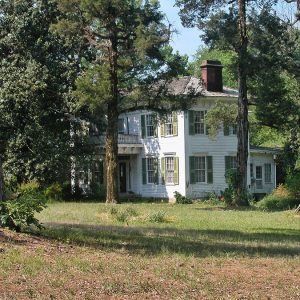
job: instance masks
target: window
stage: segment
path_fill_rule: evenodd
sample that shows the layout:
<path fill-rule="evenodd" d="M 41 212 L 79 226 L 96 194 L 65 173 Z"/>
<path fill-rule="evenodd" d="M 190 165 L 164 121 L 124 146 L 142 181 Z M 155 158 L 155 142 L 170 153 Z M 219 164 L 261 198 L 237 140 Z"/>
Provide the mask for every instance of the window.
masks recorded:
<path fill-rule="evenodd" d="M 232 135 L 236 135 L 237 133 L 237 125 L 233 125 L 229 127 L 229 134 Z"/>
<path fill-rule="evenodd" d="M 256 166 L 256 187 L 257 189 L 261 189 L 263 188 L 262 179 L 262 166 Z"/>
<path fill-rule="evenodd" d="M 173 118 L 172 114 L 170 114 L 166 116 L 165 125 L 165 135 L 168 136 L 173 135 Z"/>
<path fill-rule="evenodd" d="M 195 182 L 206 182 L 206 161 L 205 157 L 196 157 L 194 158 L 195 170 Z"/>
<path fill-rule="evenodd" d="M 224 136 L 235 135 L 237 134 L 237 125 L 225 125 L 224 123 Z"/>
<path fill-rule="evenodd" d="M 253 165 L 251 162 L 250 167 L 250 177 L 253 178 L 254 178 Z"/>
<path fill-rule="evenodd" d="M 177 114 L 178 113 L 174 112 L 166 115 L 162 120 L 160 125 L 161 127 L 160 134 L 161 132 L 161 137 L 170 136 L 177 136 L 178 134 L 178 121 Z"/>
<path fill-rule="evenodd" d="M 157 135 L 156 131 L 155 116 L 154 114 L 149 114 L 145 115 L 141 115 L 141 128 L 142 138 L 149 137 L 153 137 Z"/>
<path fill-rule="evenodd" d="M 194 111 L 190 110 L 188 111 L 189 127 L 189 133 L 190 135 L 199 134 L 208 134 L 208 129 L 206 125 L 205 124 L 205 119 L 206 111 Z"/>
<path fill-rule="evenodd" d="M 158 184 L 158 158 L 154 157 L 149 157 L 147 158 L 143 158 L 142 161 L 142 166 L 143 180 L 143 184 Z"/>
<path fill-rule="evenodd" d="M 236 156 L 226 156 L 225 159 L 225 168 L 226 172 L 228 170 L 236 170 L 237 168 L 237 160 Z"/>
<path fill-rule="evenodd" d="M 164 184 L 171 184 L 178 185 L 179 183 L 179 158 L 170 156 L 171 157 L 163 157 L 161 162 L 162 182 Z"/>
<path fill-rule="evenodd" d="M 120 134 L 124 134 L 124 118 L 120 118 L 119 120 L 118 118 L 118 133 Z"/>
<path fill-rule="evenodd" d="M 146 136 L 150 137 L 154 136 L 154 120 L 153 115 L 146 115 Z"/>
<path fill-rule="evenodd" d="M 154 158 L 147 158 L 147 182 L 150 183 L 155 183 L 155 167 Z"/>
<path fill-rule="evenodd" d="M 195 134 L 204 134 L 205 132 L 205 122 L 204 124 L 205 116 L 205 111 L 196 111 L 194 114 L 194 130 Z"/>
<path fill-rule="evenodd" d="M 267 163 L 269 164 L 265 164 L 264 166 L 265 170 L 265 183 L 271 183 L 271 164 Z"/>
<path fill-rule="evenodd" d="M 174 183 L 174 157 L 167 157 L 165 161 L 166 161 L 166 183 Z"/>
<path fill-rule="evenodd" d="M 212 156 L 192 156 L 188 159 L 190 159 L 190 182 L 191 184 L 200 183 L 213 183 L 213 160 Z"/>
<path fill-rule="evenodd" d="M 103 161 L 94 161 L 92 167 L 93 177 L 93 181 L 94 183 L 103 184 Z"/>

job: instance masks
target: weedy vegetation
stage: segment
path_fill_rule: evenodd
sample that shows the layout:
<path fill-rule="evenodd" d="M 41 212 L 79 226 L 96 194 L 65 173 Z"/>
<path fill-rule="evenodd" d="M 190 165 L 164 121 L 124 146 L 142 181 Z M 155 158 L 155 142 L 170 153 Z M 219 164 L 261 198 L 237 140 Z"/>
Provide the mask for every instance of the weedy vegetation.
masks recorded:
<path fill-rule="evenodd" d="M 224 202 L 207 201 L 184 205 L 157 203 L 130 203 L 109 206 L 98 203 L 74 203 L 54 202 L 36 216 L 46 228 L 40 232 L 32 228 L 27 234 L 17 234 L 4 230 L 0 230 L 0 268 L 1 276 L 0 295 L 7 299 L 49 298 L 66 299 L 74 298 L 91 299 L 110 297 L 119 299 L 128 298 L 135 299 L 148 298 L 171 299 L 184 298 L 188 294 L 190 299 L 242 298 L 263 299 L 296 299 L 300 291 L 299 283 L 300 269 L 300 217 L 293 211 L 264 211 L 253 208 L 235 209 L 226 207 Z"/>

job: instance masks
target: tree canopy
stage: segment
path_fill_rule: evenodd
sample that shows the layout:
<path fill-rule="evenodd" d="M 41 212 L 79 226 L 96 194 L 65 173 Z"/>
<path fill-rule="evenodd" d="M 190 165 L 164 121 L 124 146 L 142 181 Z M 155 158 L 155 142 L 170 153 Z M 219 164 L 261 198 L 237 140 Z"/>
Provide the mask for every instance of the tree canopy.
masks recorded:
<path fill-rule="evenodd" d="M 173 53 L 169 45 L 171 30 L 169 25 L 164 21 L 164 16 L 159 10 L 159 1 L 116 0 L 112 1 L 96 0 L 74 0 L 70 1 L 60 0 L 59 6 L 63 16 L 53 28 L 61 34 L 81 37 L 94 51 L 95 55 L 93 59 L 82 58 L 83 67 L 77 82 L 76 96 L 96 114 L 105 114 L 107 118 L 106 143 L 106 155 L 107 202 L 118 202 L 117 172 L 118 150 L 118 117 L 121 112 L 140 109 L 164 110 L 164 104 L 169 108 L 179 107 L 180 101 L 168 93 L 167 84 L 168 80 L 184 73 L 188 58 Z"/>

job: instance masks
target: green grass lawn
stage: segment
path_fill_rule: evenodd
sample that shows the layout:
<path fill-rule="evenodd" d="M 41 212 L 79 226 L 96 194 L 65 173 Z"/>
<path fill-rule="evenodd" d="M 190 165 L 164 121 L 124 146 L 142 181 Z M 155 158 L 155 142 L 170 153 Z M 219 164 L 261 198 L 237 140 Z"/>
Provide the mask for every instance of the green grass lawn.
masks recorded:
<path fill-rule="evenodd" d="M 38 217 L 45 226 L 42 232 L 31 231 L 29 235 L 14 236 L 4 239 L 7 250 L 0 252 L 0 277 L 0 300 L 1 298 L 1 281 L 6 287 L 3 295 L 9 299 L 15 299 L 16 295 L 22 295 L 21 299 L 49 299 L 49 293 L 56 299 L 226 299 L 298 299 L 300 295 L 300 217 L 292 211 L 276 212 L 264 212 L 253 209 L 231 210 L 221 205 L 214 205 L 202 202 L 189 205 L 178 205 L 163 203 L 124 204 L 110 206 L 98 203 L 51 203 Z"/>
<path fill-rule="evenodd" d="M 220 206 L 212 206 L 208 204 L 179 205 L 165 204 L 125 204 L 113 206 L 118 212 L 118 216 L 127 211 L 135 215 L 124 217 L 126 222 L 118 221 L 117 216 L 111 213 L 111 207 L 104 204 L 88 203 L 54 203 L 38 216 L 41 221 L 46 224 L 47 230 L 41 233 L 48 237 L 55 238 L 71 242 L 111 249 L 123 247 L 125 242 L 127 250 L 141 253 L 158 254 L 162 252 L 170 252 L 183 255 L 210 256 L 291 256 L 298 255 L 300 251 L 300 219 L 295 217 L 294 213 L 290 211 L 270 213 L 252 210 L 230 210 Z M 155 222 L 158 214 L 164 216 L 160 222 Z"/>

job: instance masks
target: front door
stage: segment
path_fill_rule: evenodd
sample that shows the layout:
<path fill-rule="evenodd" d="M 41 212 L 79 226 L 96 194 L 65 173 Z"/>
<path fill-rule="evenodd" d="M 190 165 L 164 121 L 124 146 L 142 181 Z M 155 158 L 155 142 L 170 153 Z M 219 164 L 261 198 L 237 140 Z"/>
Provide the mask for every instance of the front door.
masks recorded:
<path fill-rule="evenodd" d="M 126 178 L 126 163 L 124 162 L 120 162 L 119 165 L 119 179 L 120 189 L 120 193 L 125 193 L 127 192 L 126 185 L 127 185 Z"/>

